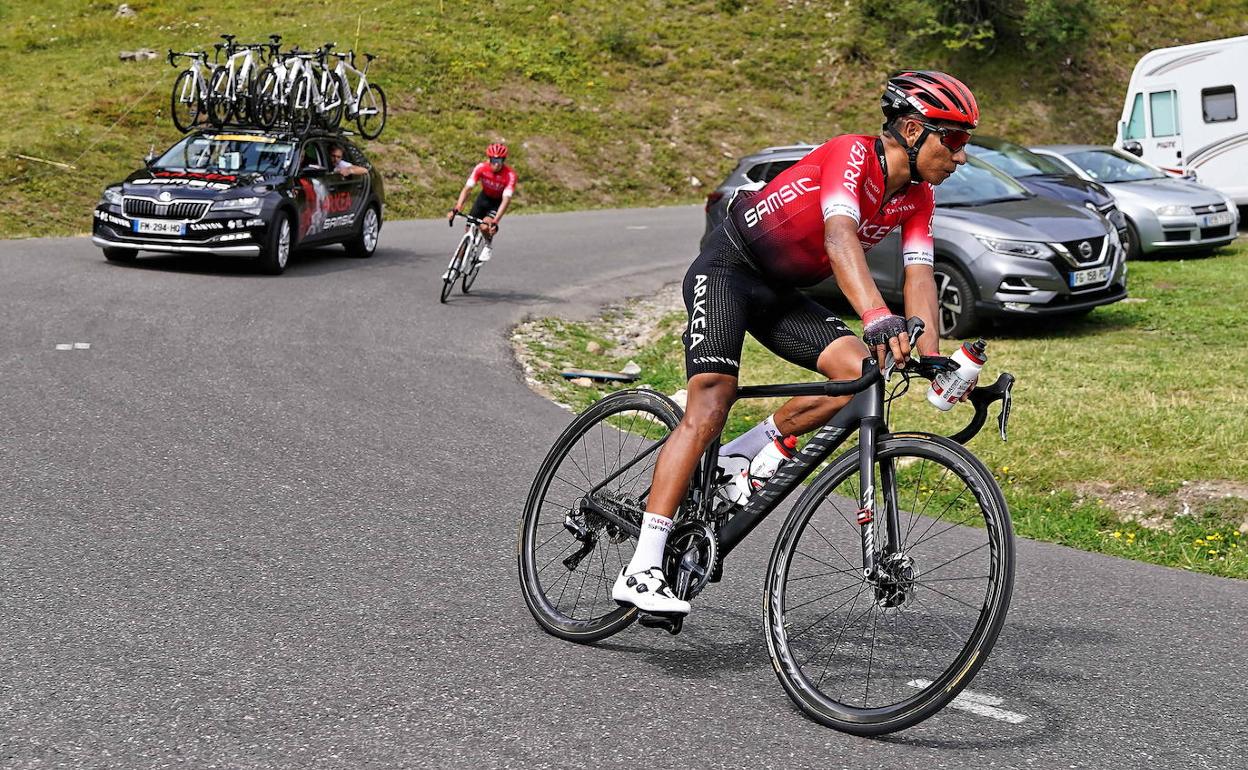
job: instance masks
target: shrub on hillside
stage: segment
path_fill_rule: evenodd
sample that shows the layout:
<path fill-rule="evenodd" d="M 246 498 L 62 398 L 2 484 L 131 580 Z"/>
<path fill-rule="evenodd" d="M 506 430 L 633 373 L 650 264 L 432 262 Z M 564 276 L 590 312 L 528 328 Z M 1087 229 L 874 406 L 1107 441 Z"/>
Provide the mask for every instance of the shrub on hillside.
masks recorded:
<path fill-rule="evenodd" d="M 918 46 L 937 45 L 953 51 L 963 50 L 991 52 L 1000 44 L 1020 43 L 1031 51 L 1053 50 L 1062 47 L 1079 47 L 1089 38 L 1101 13 L 1101 0 L 865 0 L 860 7 L 861 30 L 901 30 L 902 41 Z"/>

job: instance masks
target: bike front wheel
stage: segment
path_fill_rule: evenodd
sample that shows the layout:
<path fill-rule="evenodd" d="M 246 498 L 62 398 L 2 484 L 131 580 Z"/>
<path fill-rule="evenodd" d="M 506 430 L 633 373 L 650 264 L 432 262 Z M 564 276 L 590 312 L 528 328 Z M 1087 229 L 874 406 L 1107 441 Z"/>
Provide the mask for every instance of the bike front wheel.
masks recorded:
<path fill-rule="evenodd" d="M 214 127 L 220 127 L 226 124 L 234 114 L 234 102 L 231 93 L 231 78 L 228 68 L 218 67 L 213 73 L 209 82 L 209 90 L 207 102 L 207 115 L 209 120 Z"/>
<path fill-rule="evenodd" d="M 1014 568 L 1013 532 L 1006 502 L 990 471 L 966 449 L 946 439 L 928 434 L 899 434 L 879 440 L 870 491 L 875 502 L 875 520 L 869 526 L 882 554 L 873 575 L 864 575 L 862 528 L 856 519 L 862 498 L 857 449 L 840 456 L 804 494 L 783 524 L 770 561 L 763 603 L 770 655 L 784 690 L 806 714 L 822 724 L 856 735 L 879 735 L 911 727 L 939 711 L 967 685 L 984 663 L 1004 623 L 1012 591 Z M 890 537 L 889 510 L 895 511 L 896 531 Z"/>
<path fill-rule="evenodd" d="M 632 534 L 595 511 L 605 509 L 639 527 L 645 508 L 659 446 L 681 420 L 681 410 L 668 398 L 651 390 L 628 390 L 612 393 L 586 409 L 564 430 L 542 463 L 527 498 L 519 530 L 518 563 L 521 588 L 527 606 L 543 630 L 562 639 L 583 643 L 595 642 L 619 632 L 637 619 L 636 607 L 616 605 L 611 595 L 614 580 L 631 558 L 636 542 Z"/>
<path fill-rule="evenodd" d="M 195 73 L 189 70 L 185 70 L 180 73 L 175 80 L 171 94 L 171 116 L 176 127 L 183 133 L 190 131 L 202 118 L 204 111 L 203 101 L 199 93 Z"/>

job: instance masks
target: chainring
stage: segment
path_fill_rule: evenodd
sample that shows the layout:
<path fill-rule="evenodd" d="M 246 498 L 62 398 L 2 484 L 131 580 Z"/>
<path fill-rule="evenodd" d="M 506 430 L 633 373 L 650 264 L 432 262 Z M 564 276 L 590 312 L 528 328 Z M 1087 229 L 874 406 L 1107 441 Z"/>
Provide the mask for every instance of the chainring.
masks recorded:
<path fill-rule="evenodd" d="M 710 581 L 718 565 L 719 555 L 719 543 L 716 529 L 707 522 L 695 520 L 677 523 L 668 537 L 664 558 L 664 573 L 677 596 L 687 601 L 697 596 Z"/>

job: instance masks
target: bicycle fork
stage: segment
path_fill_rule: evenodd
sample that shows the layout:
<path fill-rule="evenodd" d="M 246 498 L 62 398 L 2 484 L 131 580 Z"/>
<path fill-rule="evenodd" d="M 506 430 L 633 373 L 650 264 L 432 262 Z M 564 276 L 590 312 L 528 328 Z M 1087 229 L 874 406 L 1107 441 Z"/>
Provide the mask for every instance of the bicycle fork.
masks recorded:
<path fill-rule="evenodd" d="M 863 575 L 868 581 L 878 579 L 881 564 L 895 554 L 900 543 L 896 488 L 895 468 L 891 460 L 879 460 L 879 481 L 882 486 L 883 511 L 877 511 L 874 467 L 877 463 L 876 453 L 878 432 L 882 424 L 877 420 L 864 420 L 860 427 L 860 443 L 859 466 L 861 496 L 857 519 L 861 532 Z M 876 528 L 874 524 L 880 514 L 884 516 L 884 543 L 878 543 L 875 536 Z"/>

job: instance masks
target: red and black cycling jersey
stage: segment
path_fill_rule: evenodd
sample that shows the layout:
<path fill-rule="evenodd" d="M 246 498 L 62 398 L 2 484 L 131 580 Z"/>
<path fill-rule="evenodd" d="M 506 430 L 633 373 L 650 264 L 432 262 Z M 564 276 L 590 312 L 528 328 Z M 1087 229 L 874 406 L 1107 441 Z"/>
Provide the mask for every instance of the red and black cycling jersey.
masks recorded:
<path fill-rule="evenodd" d="M 865 253 L 898 226 L 902 227 L 902 256 L 905 265 L 933 265 L 933 244 L 931 224 L 934 207 L 933 189 L 929 183 L 913 184 L 884 202 L 884 173 L 874 137 L 862 135 L 843 135 L 829 140 L 777 176 L 761 190 L 739 194 L 732 204 L 729 216 L 759 268 L 772 281 L 791 286 L 810 286 L 833 275 L 825 244 L 824 220 L 837 215 L 851 217 L 858 225 L 857 236 Z"/>
<path fill-rule="evenodd" d="M 487 197 L 497 200 L 512 196 L 517 180 L 517 176 L 514 170 L 509 166 L 504 165 L 499 172 L 494 172 L 489 162 L 483 162 L 475 166 L 467 180 L 465 186 L 471 188 L 480 183 L 482 187 L 482 191 Z"/>

